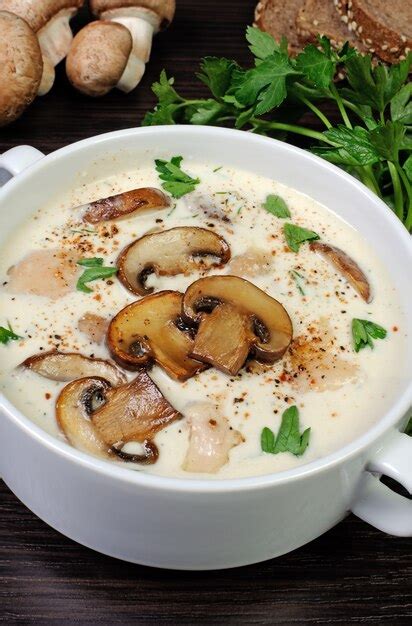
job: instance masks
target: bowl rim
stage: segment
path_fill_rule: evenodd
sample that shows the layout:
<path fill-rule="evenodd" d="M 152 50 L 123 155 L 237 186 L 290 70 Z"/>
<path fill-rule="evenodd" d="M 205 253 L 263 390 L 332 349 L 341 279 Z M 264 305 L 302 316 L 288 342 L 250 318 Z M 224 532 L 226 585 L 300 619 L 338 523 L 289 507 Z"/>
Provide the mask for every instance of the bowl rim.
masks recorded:
<path fill-rule="evenodd" d="M 397 400 L 383 416 L 367 431 L 350 443 L 323 457 L 289 470 L 249 477 L 220 479 L 167 477 L 134 470 L 99 459 L 78 450 L 47 432 L 33 422 L 14 406 L 4 395 L 0 392 L 0 409 L 17 427 L 50 451 L 89 470 L 115 480 L 149 489 L 161 490 L 169 492 L 214 493 L 223 493 L 254 490 L 283 484 L 300 479 L 306 479 L 349 460 L 375 442 L 400 421 L 412 407 L 412 380 Z M 24 183 L 25 179 L 55 161 L 91 144 L 104 143 L 116 139 L 133 136 L 179 134 L 209 136 L 214 134 L 217 138 L 229 140 L 237 137 L 243 141 L 272 146 L 274 150 L 282 151 L 291 159 L 297 155 L 316 163 L 318 167 L 324 170 L 324 174 L 343 179 L 350 183 L 356 192 L 363 195 L 366 200 L 373 203 L 381 218 L 390 229 L 392 235 L 403 243 L 409 250 L 412 262 L 412 238 L 406 229 L 386 204 L 359 181 L 336 166 L 296 146 L 270 138 L 238 130 L 206 126 L 165 125 L 165 126 L 132 128 L 101 134 L 75 142 L 50 153 L 37 161 L 12 179 L 0 191 L 0 197 Z"/>

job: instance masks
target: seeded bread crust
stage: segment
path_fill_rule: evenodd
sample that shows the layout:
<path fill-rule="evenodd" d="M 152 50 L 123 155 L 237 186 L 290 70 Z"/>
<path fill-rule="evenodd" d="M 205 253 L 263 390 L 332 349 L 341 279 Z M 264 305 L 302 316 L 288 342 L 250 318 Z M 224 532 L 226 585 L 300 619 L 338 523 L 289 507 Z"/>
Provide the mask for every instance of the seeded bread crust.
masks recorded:
<path fill-rule="evenodd" d="M 289 53 L 296 54 L 302 50 L 302 46 L 298 36 L 295 24 L 298 12 L 304 4 L 305 0 L 261 0 L 257 5 L 255 11 L 255 20 L 254 25 L 260 29 L 269 33 L 279 42 L 283 35 L 287 38 L 289 46 Z"/>
<path fill-rule="evenodd" d="M 332 45 L 337 48 L 340 47 L 347 41 L 354 47 L 362 52 L 366 52 L 366 48 L 358 37 L 347 26 L 340 18 L 334 7 L 333 0 L 305 0 L 305 2 L 298 12 L 296 20 L 296 26 L 299 37 L 304 43 L 316 43 L 318 35 L 326 35 L 330 40 Z"/>
<path fill-rule="evenodd" d="M 344 22 L 352 32 L 355 32 L 362 40 L 369 52 L 374 53 L 383 60 L 390 63 L 395 63 L 403 60 L 412 48 L 412 37 L 406 32 L 399 32 L 377 15 L 372 14 L 363 0 L 334 0 L 335 7 Z M 406 12 L 405 25 L 410 31 L 412 22 L 412 3 L 408 0 L 402 3 L 402 10 Z M 396 6 L 393 11 L 397 11 Z"/>

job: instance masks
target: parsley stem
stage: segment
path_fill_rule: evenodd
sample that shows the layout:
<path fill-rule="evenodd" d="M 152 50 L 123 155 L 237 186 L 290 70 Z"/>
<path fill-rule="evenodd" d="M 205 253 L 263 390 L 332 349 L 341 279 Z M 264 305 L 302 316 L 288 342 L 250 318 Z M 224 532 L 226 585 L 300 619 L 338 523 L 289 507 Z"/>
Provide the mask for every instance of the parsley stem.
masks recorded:
<path fill-rule="evenodd" d="M 299 98 L 308 108 L 312 110 L 312 111 L 324 124 L 328 129 L 332 128 L 332 124 L 330 123 L 328 119 L 317 106 L 316 106 L 305 97 L 303 96 L 299 96 Z"/>
<path fill-rule="evenodd" d="M 394 191 L 394 195 L 395 213 L 399 219 L 403 220 L 403 195 L 402 188 L 400 180 L 395 164 L 388 160 L 388 166 L 390 175 L 392 180 Z"/>
<path fill-rule="evenodd" d="M 405 220 L 405 226 L 409 232 L 412 228 L 412 188 L 410 183 L 403 169 L 398 162 L 395 165 L 398 174 L 405 188 L 408 197 L 408 201 L 407 212 Z"/>
<path fill-rule="evenodd" d="M 380 191 L 373 173 L 368 170 L 366 166 L 358 166 L 358 168 L 355 168 L 362 183 L 370 189 L 374 193 L 381 197 Z"/>
<path fill-rule="evenodd" d="M 271 122 L 254 118 L 249 121 L 253 124 L 256 124 L 257 128 L 261 127 L 262 128 L 276 130 L 282 130 L 309 137 L 330 145 L 336 147 L 336 144 L 328 139 L 320 132 L 309 129 L 305 127 L 299 126 L 293 124 L 289 124 L 277 122 Z"/>
<path fill-rule="evenodd" d="M 195 99 L 193 100 L 186 100 L 183 102 L 175 106 L 176 110 L 182 108 L 188 107 L 188 106 L 204 104 L 204 100 L 199 99 Z"/>
<path fill-rule="evenodd" d="M 358 106 L 357 106 L 353 103 L 341 97 L 341 100 L 344 106 L 349 109 L 353 112 L 364 122 L 365 116 L 359 108 Z"/>
<path fill-rule="evenodd" d="M 334 98 L 336 102 L 346 127 L 352 129 L 352 125 L 350 121 L 345 108 L 341 97 L 337 90 L 337 89 L 334 83 L 331 83 L 330 91 Z"/>

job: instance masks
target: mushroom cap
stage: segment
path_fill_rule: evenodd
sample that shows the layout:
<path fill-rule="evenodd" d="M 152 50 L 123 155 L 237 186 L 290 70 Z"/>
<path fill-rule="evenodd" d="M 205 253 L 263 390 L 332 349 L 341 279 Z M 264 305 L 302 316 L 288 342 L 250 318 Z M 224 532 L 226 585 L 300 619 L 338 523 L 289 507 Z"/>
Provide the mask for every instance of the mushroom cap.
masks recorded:
<path fill-rule="evenodd" d="M 73 86 L 83 93 L 90 96 L 100 96 L 106 94 L 118 84 L 127 64 L 133 47 L 133 43 L 131 35 L 127 28 L 117 23 L 106 21 L 96 21 L 85 26 L 75 37 L 66 60 L 66 73 Z"/>
<path fill-rule="evenodd" d="M 31 103 L 37 95 L 43 72 L 43 60 L 37 36 L 26 22 L 19 17 L 6 11 L 0 11 L 0 42 L 4 42 L 0 46 L 0 126 L 7 124 L 18 118 L 21 114 Z"/>
<path fill-rule="evenodd" d="M 0 0 L 0 10 L 8 11 L 26 20 L 32 29 L 36 32 L 42 28 L 51 18 L 63 9 L 72 8 L 79 8 L 84 4 L 84 0 Z"/>
<path fill-rule="evenodd" d="M 106 11 L 117 9 L 132 8 L 140 8 L 149 10 L 158 15 L 162 28 L 166 28 L 172 21 L 174 16 L 176 5 L 175 0 L 90 0 L 90 6 L 92 13 L 98 17 Z"/>

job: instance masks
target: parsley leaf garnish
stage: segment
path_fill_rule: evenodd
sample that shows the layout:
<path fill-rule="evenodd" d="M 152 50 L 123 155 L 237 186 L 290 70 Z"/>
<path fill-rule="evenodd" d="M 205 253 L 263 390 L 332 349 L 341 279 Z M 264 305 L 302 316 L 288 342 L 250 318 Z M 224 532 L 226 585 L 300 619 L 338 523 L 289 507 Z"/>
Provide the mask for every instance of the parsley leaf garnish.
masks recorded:
<path fill-rule="evenodd" d="M 290 223 L 286 223 L 283 228 L 285 237 L 288 245 L 291 250 L 297 253 L 299 250 L 301 244 L 307 241 L 320 239 L 319 235 L 315 232 L 295 225 Z"/>
<path fill-rule="evenodd" d="M 352 333 L 355 352 L 358 352 L 367 346 L 373 349 L 374 345 L 372 339 L 383 339 L 387 336 L 387 332 L 383 327 L 368 320 L 364 320 L 355 318 L 352 321 Z"/>
<path fill-rule="evenodd" d="M 116 267 L 107 266 L 103 266 L 103 258 L 92 257 L 94 258 L 87 258 L 81 259 L 76 263 L 79 265 L 87 268 L 79 278 L 76 285 L 77 290 L 87 293 L 94 291 L 85 284 L 99 279 L 108 278 L 116 274 L 118 270 Z"/>
<path fill-rule="evenodd" d="M 307 45 L 296 58 L 289 54 L 285 37 L 279 44 L 269 34 L 248 26 L 246 36 L 253 59 L 253 63 L 243 67 L 230 58 L 207 57 L 202 60 L 198 77 L 209 89 L 208 96 L 194 99 L 186 98 L 176 91 L 173 78 L 168 78 L 164 70 L 152 88 L 158 100 L 154 110 L 146 114 L 142 125 L 181 124 L 208 124 L 241 128 L 286 142 L 293 135 L 310 139 L 312 143 L 308 148 L 321 157 L 347 170 L 386 202 L 408 229 L 412 231 L 412 141 L 412 84 L 407 81 L 412 65 L 412 51 L 400 63 L 389 66 L 357 51 L 347 42 L 337 51 L 326 36 L 318 37 L 318 43 Z M 324 126 L 324 132 L 314 130 L 313 115 Z M 346 80 L 335 82 L 336 73 L 342 71 L 346 74 Z M 308 114 L 313 118 L 307 127 L 304 122 Z"/>
<path fill-rule="evenodd" d="M 287 96 L 286 80 L 288 76 L 292 75 L 297 73 L 292 64 L 288 56 L 285 52 L 274 52 L 254 68 L 243 72 L 238 71 L 234 73 L 233 80 L 234 94 L 238 102 L 244 105 L 254 105 L 254 111 L 256 115 L 261 115 L 280 105 Z"/>
<path fill-rule="evenodd" d="M 412 436 L 412 416 L 409 420 L 409 421 L 405 430 L 405 433 L 409 435 L 410 436 Z"/>
<path fill-rule="evenodd" d="M 182 170 L 180 166 L 183 159 L 183 156 L 175 156 L 169 161 L 158 159 L 155 160 L 156 169 L 162 182 L 162 187 L 175 198 L 177 199 L 188 193 L 193 191 L 200 182 L 200 178 L 193 178 Z"/>
<path fill-rule="evenodd" d="M 296 58 L 296 68 L 300 71 L 311 81 L 318 87 L 326 89 L 332 80 L 335 73 L 335 63 L 324 52 L 320 50 L 313 44 L 309 44 Z"/>
<path fill-rule="evenodd" d="M 77 264 L 86 267 L 98 267 L 103 265 L 103 258 L 91 257 L 93 258 L 87 258 L 81 259 L 77 261 Z"/>
<path fill-rule="evenodd" d="M 249 48 L 253 55 L 258 59 L 262 60 L 269 56 L 275 52 L 284 51 L 286 46 L 287 50 L 287 44 L 286 40 L 282 41 L 280 46 L 271 35 L 257 28 L 248 26 L 246 33 L 246 38 L 250 45 Z"/>
<path fill-rule="evenodd" d="M 301 434 L 299 430 L 299 412 L 297 406 L 291 406 L 283 412 L 280 428 L 276 437 L 272 430 L 266 427 L 262 430 L 261 437 L 261 447 L 262 451 L 267 453 L 276 454 L 283 452 L 290 452 L 296 456 L 301 456 L 305 451 L 309 442 L 311 428 L 308 428 Z"/>
<path fill-rule="evenodd" d="M 279 218 L 286 218 L 291 217 L 290 212 L 286 203 L 280 196 L 273 194 L 269 194 L 266 199 L 262 206 L 269 212 Z"/>
<path fill-rule="evenodd" d="M 13 330 L 11 325 L 9 321 L 7 323 L 7 328 L 3 327 L 0 327 L 0 343 L 4 345 L 8 344 L 9 341 L 13 341 L 21 339 L 23 339 L 22 337 L 16 334 Z"/>
<path fill-rule="evenodd" d="M 4 345 L 7 345 L 9 341 L 13 341 L 17 340 L 22 339 L 22 337 L 16 334 L 13 330 L 9 322 L 8 323 L 8 328 L 2 327 L 0 327 L 0 343 Z"/>

